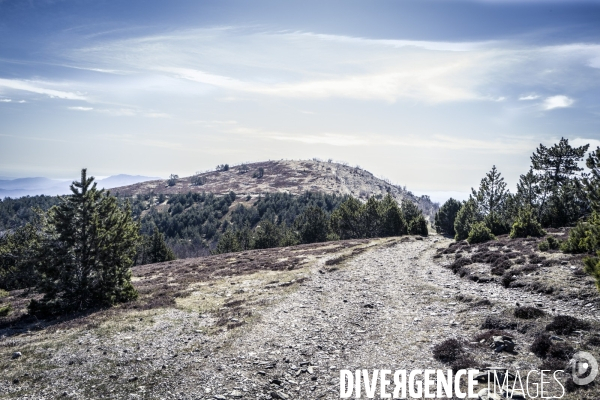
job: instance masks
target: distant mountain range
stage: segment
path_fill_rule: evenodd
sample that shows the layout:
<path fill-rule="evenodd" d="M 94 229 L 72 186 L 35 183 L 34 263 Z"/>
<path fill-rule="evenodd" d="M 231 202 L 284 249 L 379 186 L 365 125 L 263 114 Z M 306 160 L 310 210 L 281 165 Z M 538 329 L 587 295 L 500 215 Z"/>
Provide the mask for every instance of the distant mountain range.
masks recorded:
<path fill-rule="evenodd" d="M 0 179 L 0 198 L 10 197 L 15 198 L 26 196 L 45 195 L 62 195 L 71 193 L 69 187 L 72 182 L 71 180 L 59 180 L 40 177 L 33 177 L 31 178 L 5 179 Z M 102 179 L 96 181 L 99 188 L 109 189 L 122 186 L 130 185 L 147 181 L 157 180 L 162 178 L 136 175 L 119 174 Z"/>

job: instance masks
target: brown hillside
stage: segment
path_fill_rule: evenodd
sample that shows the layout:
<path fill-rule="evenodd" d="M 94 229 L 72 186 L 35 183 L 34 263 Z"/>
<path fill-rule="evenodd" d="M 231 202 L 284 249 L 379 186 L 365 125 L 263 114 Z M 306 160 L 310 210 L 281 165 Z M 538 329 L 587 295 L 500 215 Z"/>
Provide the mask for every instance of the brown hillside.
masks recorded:
<path fill-rule="evenodd" d="M 169 186 L 166 180 L 149 181 L 112 189 L 116 193 L 127 196 L 152 193 L 159 194 L 174 194 L 192 192 L 210 192 L 216 194 L 225 194 L 232 191 L 239 195 L 252 195 L 271 192 L 285 192 L 293 194 L 300 194 L 306 191 L 348 195 L 364 200 L 371 196 L 385 195 L 388 191 L 399 201 L 404 198 L 408 198 L 418 204 L 425 214 L 432 218 L 438 206 L 434 204 L 426 197 L 419 197 L 404 189 L 377 177 L 365 170 L 359 168 L 332 162 L 312 161 L 282 161 L 270 161 L 247 164 L 248 172 L 242 172 L 240 166 L 233 166 L 227 171 L 214 171 L 198 174 L 205 179 L 206 183 L 200 186 L 192 185 L 190 177 L 180 178 L 174 186 Z M 264 174 L 262 178 L 255 178 L 254 173 L 260 168 L 264 168 Z"/>

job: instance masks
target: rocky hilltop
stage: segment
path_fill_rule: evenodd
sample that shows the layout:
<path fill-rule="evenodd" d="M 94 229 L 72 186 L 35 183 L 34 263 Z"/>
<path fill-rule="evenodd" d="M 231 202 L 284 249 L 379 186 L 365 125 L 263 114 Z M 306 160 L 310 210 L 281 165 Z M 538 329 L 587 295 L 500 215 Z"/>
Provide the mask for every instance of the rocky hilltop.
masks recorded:
<path fill-rule="evenodd" d="M 388 191 L 399 201 L 405 198 L 412 200 L 432 219 L 438 206 L 426 196 L 416 196 L 406 189 L 376 177 L 371 173 L 360 168 L 332 162 L 314 161 L 305 160 L 301 161 L 282 160 L 261 162 L 232 166 L 226 171 L 213 171 L 198 174 L 194 176 L 178 178 L 174 185 L 169 185 L 168 180 L 155 180 L 114 188 L 113 192 L 127 196 L 152 193 L 159 194 L 172 194 L 192 192 L 208 192 L 216 194 L 225 194 L 232 191 L 239 195 L 249 195 L 272 192 L 285 192 L 293 194 L 300 194 L 306 191 L 348 195 L 364 200 L 371 196 L 385 195 Z M 257 172 L 262 170 L 262 177 L 257 177 Z M 193 180 L 202 184 L 193 184 Z"/>

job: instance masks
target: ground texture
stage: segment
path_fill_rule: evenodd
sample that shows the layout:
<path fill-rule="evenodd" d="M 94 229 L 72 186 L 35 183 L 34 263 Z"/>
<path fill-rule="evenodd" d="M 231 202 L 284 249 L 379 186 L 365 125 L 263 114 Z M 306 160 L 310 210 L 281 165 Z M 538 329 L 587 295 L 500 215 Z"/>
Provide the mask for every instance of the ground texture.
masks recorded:
<path fill-rule="evenodd" d="M 565 289 L 561 295 L 538 286 L 513 284 L 519 277 L 540 279 L 547 275 L 550 282 L 569 282 L 582 293 L 594 286 L 588 277 L 574 274 L 572 267 L 580 268 L 580 260 L 554 255 L 557 260 L 532 272 L 522 273 L 506 285 L 490 263 L 473 261 L 474 254 L 485 252 L 510 253 L 516 251 L 501 241 L 481 247 L 463 244 L 448 251 L 450 240 L 435 236 L 427 238 L 411 237 L 338 242 L 240 253 L 138 267 L 134 271 L 134 282 L 141 294 L 139 302 L 125 307 L 102 311 L 72 319 L 45 322 L 8 320 L 0 331 L 0 398 L 49 399 L 59 397 L 83 399 L 111 398 L 176 399 L 339 399 L 340 369 L 447 369 L 450 365 L 433 357 L 434 346 L 451 338 L 459 339 L 469 367 L 500 367 L 516 370 L 539 369 L 545 360 L 531 353 L 530 346 L 557 314 L 571 315 L 589 324 L 588 328 L 562 334 L 551 332 L 553 340 L 598 356 L 596 296 L 591 294 L 583 299 Z M 495 352 L 488 347 L 492 332 L 510 335 L 516 345 L 514 352 Z M 517 304 L 544 310 L 544 314 L 535 319 L 516 319 L 513 312 Z M 563 399 L 599 399 L 597 386 L 566 394 Z M 468 273 L 452 267 L 457 258 L 470 257 Z M 22 294 L 12 293 L 8 300 L 23 308 Z M 541 256 L 533 250 L 522 257 Z M 13 359 L 15 351 L 23 355 Z"/>

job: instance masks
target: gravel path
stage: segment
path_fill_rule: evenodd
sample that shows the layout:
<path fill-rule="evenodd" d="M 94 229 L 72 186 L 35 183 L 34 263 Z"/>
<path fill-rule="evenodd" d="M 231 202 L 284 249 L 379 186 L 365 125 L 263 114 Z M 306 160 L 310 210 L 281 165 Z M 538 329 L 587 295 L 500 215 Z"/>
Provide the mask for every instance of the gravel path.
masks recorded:
<path fill-rule="evenodd" d="M 347 262 L 345 266 L 335 272 L 319 273 L 316 265 L 312 279 L 285 300 L 263 314 L 261 321 L 253 329 L 232 342 L 229 349 L 211 360 L 223 370 L 203 383 L 207 394 L 228 396 L 240 394 L 248 398 L 271 398 L 277 392 L 295 398 L 339 399 L 339 369 L 434 369 L 447 367 L 432 358 L 431 345 L 450 337 L 471 337 L 478 332 L 483 318 L 491 314 L 498 314 L 518 301 L 523 304 L 544 304 L 547 309 L 566 309 L 543 295 L 527 293 L 493 284 L 480 284 L 460 278 L 432 260 L 436 246 L 447 245 L 449 241 L 433 237 L 423 240 L 415 240 L 369 251 Z M 521 356 L 489 354 L 489 362 L 513 368 L 534 367 L 535 359 L 525 353 Z M 492 307 L 474 308 L 456 301 L 455 297 L 461 294 L 492 300 Z"/>
<path fill-rule="evenodd" d="M 523 304 L 542 304 L 550 313 L 553 308 L 577 316 L 585 316 L 585 309 L 559 303 L 545 296 L 502 287 L 496 284 L 479 284 L 459 277 L 433 260 L 436 248 L 447 245 L 451 241 L 434 236 L 423 240 L 393 241 L 373 248 L 332 268 L 325 268 L 323 260 L 311 268 L 311 277 L 284 298 L 263 309 L 255 322 L 215 336 L 200 333 L 197 313 L 173 309 L 154 317 L 153 323 L 139 329 L 130 338 L 123 333 L 105 338 L 89 331 L 77 337 L 82 349 L 58 348 L 51 358 L 80 360 L 80 369 L 94 371 L 71 382 L 67 381 L 65 360 L 63 369 L 58 368 L 45 377 L 53 379 L 55 386 L 30 398 L 41 398 L 58 392 L 74 398 L 133 398 L 228 399 L 235 398 L 258 399 L 339 399 L 339 369 L 444 369 L 448 367 L 432 358 L 431 346 L 451 337 L 473 338 L 486 316 L 497 314 L 519 302 Z M 517 355 L 485 351 L 485 362 L 513 369 L 533 368 L 540 362 L 524 348 L 531 338 L 515 333 Z M 492 301 L 490 306 L 478 307 L 455 300 L 459 294 Z M 119 363 L 105 363 L 102 358 L 120 353 Z M 214 324 L 214 318 L 201 319 L 200 327 Z M 82 379 L 88 380 L 84 391 Z M 123 356 L 123 349 L 131 349 Z"/>

